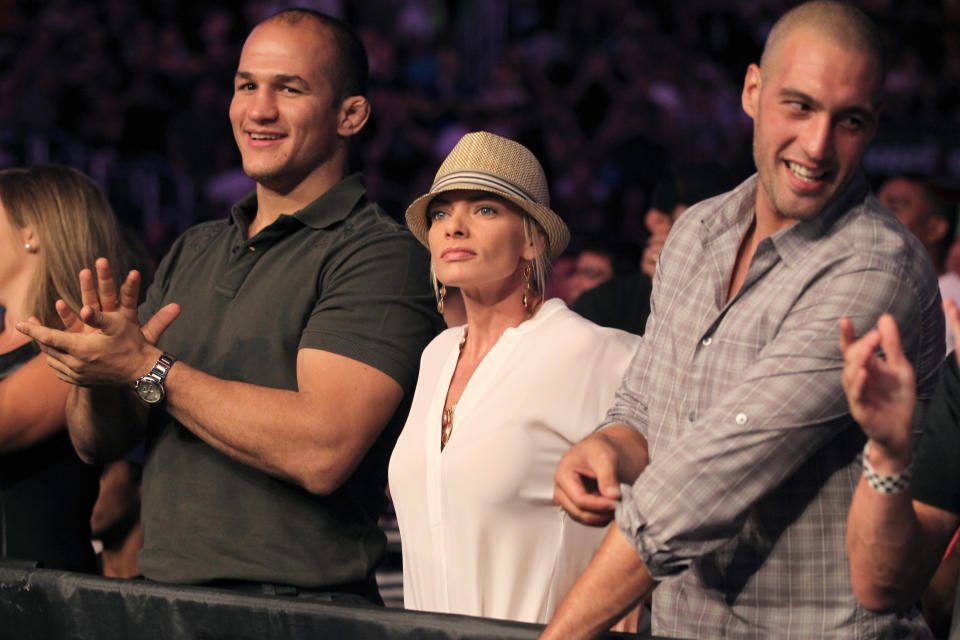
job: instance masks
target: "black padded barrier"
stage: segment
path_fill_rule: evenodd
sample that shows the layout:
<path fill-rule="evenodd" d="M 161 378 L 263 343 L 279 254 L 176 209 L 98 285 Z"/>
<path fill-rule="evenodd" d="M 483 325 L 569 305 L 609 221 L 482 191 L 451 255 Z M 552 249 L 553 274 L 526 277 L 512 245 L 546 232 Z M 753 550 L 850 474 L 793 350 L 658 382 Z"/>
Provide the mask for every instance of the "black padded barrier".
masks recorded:
<path fill-rule="evenodd" d="M 185 639 L 208 640 L 430 639 L 535 639 L 543 626 L 464 616 L 407 611 L 378 607 L 350 606 L 197 587 L 164 585 L 140 580 L 122 580 L 60 571 L 26 568 L 21 564 L 0 562 L 0 640 L 132 640 Z M 607 633 L 605 639 L 653 636 Z"/>

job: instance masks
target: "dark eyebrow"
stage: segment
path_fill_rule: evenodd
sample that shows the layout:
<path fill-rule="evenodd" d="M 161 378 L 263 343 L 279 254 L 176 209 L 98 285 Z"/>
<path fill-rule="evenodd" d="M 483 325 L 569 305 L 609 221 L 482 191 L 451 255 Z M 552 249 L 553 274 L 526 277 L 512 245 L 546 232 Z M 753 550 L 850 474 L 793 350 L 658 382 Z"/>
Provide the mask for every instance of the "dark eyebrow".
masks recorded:
<path fill-rule="evenodd" d="M 275 81 L 281 84 L 298 84 L 304 87 L 309 87 L 309 84 L 299 75 L 278 74 L 273 77 Z"/>
<path fill-rule="evenodd" d="M 780 90 L 779 95 L 784 98 L 791 98 L 805 102 L 816 108 L 821 108 L 822 105 L 812 97 L 799 90 L 788 88 L 784 88 Z"/>
<path fill-rule="evenodd" d="M 273 81 L 279 84 L 296 84 L 309 89 L 309 85 L 300 75 L 278 74 L 271 77 Z M 234 78 L 245 80 L 255 80 L 254 74 L 244 71 L 237 71 Z"/>
<path fill-rule="evenodd" d="M 836 115 L 845 116 L 853 116 L 872 124 L 876 121 L 876 116 L 872 110 L 858 105 L 853 105 L 838 111 Z M 817 109 L 822 108 L 822 104 L 810 96 L 799 90 L 788 88 L 784 88 L 778 94 L 784 98 L 791 98 L 805 102 Z"/>

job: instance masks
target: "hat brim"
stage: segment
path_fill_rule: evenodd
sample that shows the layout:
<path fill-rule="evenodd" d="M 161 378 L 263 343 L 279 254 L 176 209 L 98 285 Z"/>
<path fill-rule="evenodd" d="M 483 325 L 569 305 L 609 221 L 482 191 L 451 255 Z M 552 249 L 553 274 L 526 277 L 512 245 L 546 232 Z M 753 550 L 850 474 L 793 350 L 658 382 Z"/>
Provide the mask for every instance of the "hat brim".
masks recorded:
<path fill-rule="evenodd" d="M 534 201 L 523 199 L 488 186 L 467 182 L 446 183 L 442 188 L 423 195 L 414 200 L 406 210 L 405 219 L 408 227 L 419 241 L 429 248 L 427 210 L 431 201 L 441 193 L 458 190 L 483 191 L 497 196 L 512 203 L 524 211 L 540 224 L 547 236 L 547 244 L 546 251 L 548 260 L 552 262 L 563 253 L 569 243 L 570 233 L 566 224 L 553 210 Z"/>

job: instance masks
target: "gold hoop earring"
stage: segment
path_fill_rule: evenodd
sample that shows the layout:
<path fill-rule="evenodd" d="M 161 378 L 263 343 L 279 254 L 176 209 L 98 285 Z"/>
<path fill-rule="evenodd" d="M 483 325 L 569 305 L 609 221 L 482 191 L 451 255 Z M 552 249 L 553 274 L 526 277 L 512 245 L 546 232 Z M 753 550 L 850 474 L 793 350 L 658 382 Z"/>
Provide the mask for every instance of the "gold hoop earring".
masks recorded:
<path fill-rule="evenodd" d="M 437 309 L 438 313 L 442 315 L 444 310 L 444 299 L 447 292 L 444 284 L 440 284 L 440 286 L 437 291 Z"/>
<path fill-rule="evenodd" d="M 528 310 L 529 296 L 531 289 L 531 275 L 532 271 L 531 267 L 528 263 L 524 269 L 523 274 L 524 280 L 524 284 L 521 302 L 524 308 Z"/>

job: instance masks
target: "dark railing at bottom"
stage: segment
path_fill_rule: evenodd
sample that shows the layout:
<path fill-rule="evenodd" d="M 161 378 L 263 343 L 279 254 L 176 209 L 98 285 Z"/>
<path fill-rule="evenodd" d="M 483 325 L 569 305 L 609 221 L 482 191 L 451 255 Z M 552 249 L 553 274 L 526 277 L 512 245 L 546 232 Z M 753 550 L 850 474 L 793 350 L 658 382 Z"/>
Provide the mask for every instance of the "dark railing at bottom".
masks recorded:
<path fill-rule="evenodd" d="M 207 640 L 394 639 L 535 639 L 542 626 L 464 616 L 426 613 L 376 607 L 350 606 L 197 587 L 164 585 L 140 580 L 121 580 L 60 571 L 26 568 L 16 563 L 0 563 L 0 637 L 21 640 L 127 640 L 188 639 Z M 615 633 L 609 633 L 604 638 L 642 637 Z"/>

